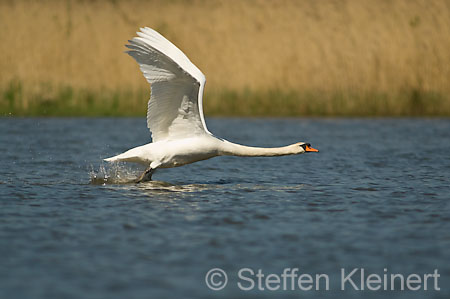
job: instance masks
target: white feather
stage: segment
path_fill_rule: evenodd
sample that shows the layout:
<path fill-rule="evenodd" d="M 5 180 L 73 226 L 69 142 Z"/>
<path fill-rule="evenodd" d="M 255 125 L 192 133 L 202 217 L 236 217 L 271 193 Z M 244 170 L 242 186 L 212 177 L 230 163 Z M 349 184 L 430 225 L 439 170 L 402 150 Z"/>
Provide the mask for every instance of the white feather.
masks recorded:
<path fill-rule="evenodd" d="M 207 129 L 203 114 L 202 99 L 205 82 L 205 76 L 187 57 L 183 52 L 153 29 L 147 28 L 141 28 L 141 32 L 137 33 L 139 37 L 133 38 L 127 46 L 130 50 L 126 52 L 137 61 L 146 79 L 151 85 L 151 96 L 148 103 L 147 116 L 147 125 L 152 134 L 153 142 L 166 139 L 175 140 L 173 139 L 197 136 L 203 134 L 210 134 Z"/>

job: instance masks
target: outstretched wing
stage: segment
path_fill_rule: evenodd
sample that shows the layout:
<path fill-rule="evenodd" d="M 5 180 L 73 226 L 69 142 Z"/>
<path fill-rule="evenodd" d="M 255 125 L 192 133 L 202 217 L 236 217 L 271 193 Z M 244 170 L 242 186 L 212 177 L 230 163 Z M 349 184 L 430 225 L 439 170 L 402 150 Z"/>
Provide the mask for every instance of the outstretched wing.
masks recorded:
<path fill-rule="evenodd" d="M 137 61 L 144 75 L 151 87 L 151 96 L 148 103 L 147 118 L 147 125 L 152 134 L 153 142 L 165 139 L 175 139 L 204 134 L 211 134 L 207 129 L 203 113 L 202 102 L 203 92 L 206 80 L 203 74 L 187 57 L 183 52 L 156 31 L 147 27 L 136 33 L 140 36 L 132 39 L 126 47 L 130 49 L 127 53 Z"/>

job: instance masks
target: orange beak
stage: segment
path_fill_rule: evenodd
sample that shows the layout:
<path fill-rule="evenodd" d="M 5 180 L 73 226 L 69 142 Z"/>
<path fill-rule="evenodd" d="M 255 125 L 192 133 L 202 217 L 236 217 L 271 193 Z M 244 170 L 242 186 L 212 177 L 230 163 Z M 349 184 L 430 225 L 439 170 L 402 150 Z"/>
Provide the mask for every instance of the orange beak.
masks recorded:
<path fill-rule="evenodd" d="M 306 146 L 305 151 L 306 152 L 318 152 L 320 151 L 309 146 Z"/>

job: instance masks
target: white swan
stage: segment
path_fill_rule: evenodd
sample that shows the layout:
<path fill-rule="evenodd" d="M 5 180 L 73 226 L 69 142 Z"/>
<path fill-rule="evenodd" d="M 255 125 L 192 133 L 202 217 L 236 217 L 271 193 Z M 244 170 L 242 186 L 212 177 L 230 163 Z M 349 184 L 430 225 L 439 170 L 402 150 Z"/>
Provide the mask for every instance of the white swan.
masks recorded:
<path fill-rule="evenodd" d="M 147 28 L 141 28 L 141 32 L 126 45 L 130 50 L 126 52 L 133 57 L 139 64 L 140 68 L 151 87 L 151 96 L 148 103 L 147 120 L 147 125 L 152 135 L 152 143 L 137 147 L 105 160 L 109 162 L 119 161 L 136 162 L 149 166 L 136 182 L 151 180 L 154 169 L 176 167 L 222 155 L 245 156 L 276 156 L 298 154 L 309 152 L 319 152 L 307 143 L 301 142 L 282 147 L 272 148 L 262 148 L 239 145 L 214 136 L 207 129 L 203 113 L 202 98 L 206 80 L 203 74 L 187 57 L 183 52 L 153 29 Z"/>

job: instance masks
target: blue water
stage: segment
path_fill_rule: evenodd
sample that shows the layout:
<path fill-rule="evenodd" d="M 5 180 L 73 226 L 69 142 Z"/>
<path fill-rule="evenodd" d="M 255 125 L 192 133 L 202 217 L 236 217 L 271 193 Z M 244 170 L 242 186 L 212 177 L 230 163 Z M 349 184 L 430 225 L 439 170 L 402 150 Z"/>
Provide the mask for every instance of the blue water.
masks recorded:
<path fill-rule="evenodd" d="M 149 136 L 144 119 L 78 119 L 2 118 L 0 124 L 0 298 L 286 298 L 450 298 L 450 119 L 208 119 L 208 128 L 217 135 L 238 143 L 262 146 L 277 146 L 303 141 L 310 142 L 320 153 L 271 158 L 220 157 L 178 168 L 162 170 L 154 174 L 152 182 L 136 185 L 128 182 L 139 174 L 143 169 L 132 165 L 107 166 L 101 159 L 148 142 Z M 367 274 L 399 273 L 405 276 L 415 273 L 422 276 L 438 269 L 438 292 L 430 278 L 427 291 L 401 291 L 398 282 L 394 290 L 356 291 L 349 284 L 341 291 L 341 268 L 348 273 L 354 268 L 364 268 Z M 249 288 L 250 282 L 239 277 L 238 272 L 243 268 L 280 276 L 285 268 L 298 268 L 300 273 L 329 275 L 329 291 L 323 283 L 318 290 L 282 290 L 258 290 L 257 283 L 252 291 L 240 290 L 238 283 Z M 228 284 L 220 291 L 209 290 L 205 282 L 206 272 L 217 267 L 228 273 Z M 217 275 L 212 282 L 221 283 Z M 359 283 L 359 273 L 353 279 Z"/>

